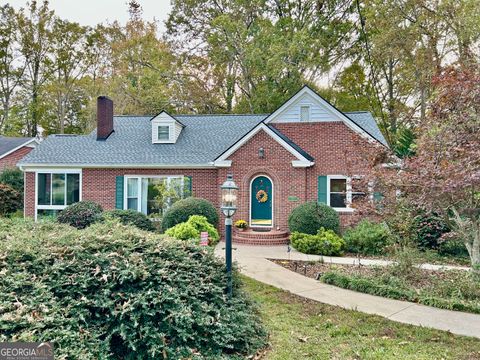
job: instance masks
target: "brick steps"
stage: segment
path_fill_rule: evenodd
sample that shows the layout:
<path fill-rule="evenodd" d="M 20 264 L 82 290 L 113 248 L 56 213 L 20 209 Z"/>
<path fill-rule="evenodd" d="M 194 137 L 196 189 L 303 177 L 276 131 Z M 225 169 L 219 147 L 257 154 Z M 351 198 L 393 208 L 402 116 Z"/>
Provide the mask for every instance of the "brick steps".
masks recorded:
<path fill-rule="evenodd" d="M 234 243 L 242 244 L 257 245 L 283 245 L 288 244 L 289 240 L 289 233 L 286 231 L 279 231 L 275 230 L 265 231 L 254 231 L 250 229 L 244 231 L 239 231 L 235 230 L 233 233 L 232 239 Z"/>

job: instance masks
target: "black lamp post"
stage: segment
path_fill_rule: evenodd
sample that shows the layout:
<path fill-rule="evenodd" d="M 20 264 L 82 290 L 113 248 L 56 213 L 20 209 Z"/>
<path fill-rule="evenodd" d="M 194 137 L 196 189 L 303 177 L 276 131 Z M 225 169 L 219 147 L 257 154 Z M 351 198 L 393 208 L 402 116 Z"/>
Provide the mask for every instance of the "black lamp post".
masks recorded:
<path fill-rule="evenodd" d="M 237 209 L 237 192 L 238 188 L 233 180 L 233 175 L 227 175 L 227 179 L 221 187 L 222 196 L 222 200 L 221 209 L 225 217 L 225 222 L 226 260 L 227 282 L 227 293 L 229 298 L 233 297 L 232 296 L 232 218 Z"/>

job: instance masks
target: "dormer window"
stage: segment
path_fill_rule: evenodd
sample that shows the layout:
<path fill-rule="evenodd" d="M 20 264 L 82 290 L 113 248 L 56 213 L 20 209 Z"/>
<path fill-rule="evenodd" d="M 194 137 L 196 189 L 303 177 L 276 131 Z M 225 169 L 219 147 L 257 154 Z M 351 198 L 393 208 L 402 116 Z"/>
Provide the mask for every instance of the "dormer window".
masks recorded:
<path fill-rule="evenodd" d="M 301 106 L 300 109 L 300 121 L 302 122 L 306 122 L 310 121 L 310 106 Z"/>
<path fill-rule="evenodd" d="M 163 111 L 158 115 L 151 119 L 152 131 L 152 144 L 171 144 L 175 143 L 179 137 L 184 125 L 176 119 L 167 113 Z"/>
<path fill-rule="evenodd" d="M 168 125 L 159 125 L 157 129 L 157 140 L 160 141 L 170 141 L 170 128 L 172 128 Z"/>

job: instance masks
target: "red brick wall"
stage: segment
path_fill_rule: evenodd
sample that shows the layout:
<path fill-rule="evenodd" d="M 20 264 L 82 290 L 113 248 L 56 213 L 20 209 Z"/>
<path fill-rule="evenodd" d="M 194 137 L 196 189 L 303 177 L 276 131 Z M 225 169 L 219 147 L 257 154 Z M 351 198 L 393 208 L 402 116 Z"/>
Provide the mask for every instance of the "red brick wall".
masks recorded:
<path fill-rule="evenodd" d="M 227 174 L 233 174 L 234 180 L 239 187 L 238 198 L 238 210 L 234 217 L 234 220 L 243 219 L 249 222 L 250 192 L 250 183 L 253 178 L 259 175 L 266 175 L 272 179 L 273 183 L 273 224 L 274 228 L 286 229 L 288 216 L 291 210 L 300 203 L 304 201 L 306 196 L 305 189 L 306 172 L 304 168 L 293 168 L 291 164 L 291 160 L 296 160 L 296 158 L 262 130 L 250 139 L 231 156 L 232 164 L 231 168 L 224 168 L 219 171 L 219 180 L 218 187 L 225 179 Z M 262 147 L 265 151 L 265 156 L 262 160 L 258 156 L 258 149 Z M 288 202 L 288 196 L 298 196 L 299 202 Z"/>
<path fill-rule="evenodd" d="M 214 203 L 218 207 L 218 190 L 216 186 L 217 169 L 177 169 L 173 170 L 151 169 L 83 169 L 82 176 L 82 199 L 94 201 L 98 203 L 105 209 L 115 209 L 116 176 L 131 175 L 175 175 L 192 176 L 192 191 L 194 196 L 206 199 Z"/>
<path fill-rule="evenodd" d="M 185 169 L 171 170 L 149 169 L 83 169 L 82 174 L 82 200 L 89 200 L 97 202 L 106 210 L 115 209 L 116 180 L 116 176 L 131 175 L 183 175 L 192 177 L 192 192 L 194 196 L 204 198 L 210 201 L 218 208 L 218 202 L 217 173 L 217 169 Z M 35 211 L 35 173 L 26 172 L 25 191 L 26 197 L 25 206 L 25 215 L 34 217 Z"/>
<path fill-rule="evenodd" d="M 275 124 L 274 126 L 315 158 L 315 165 L 309 168 L 293 168 L 290 162 L 296 158 L 264 132 L 260 132 L 253 137 L 231 156 L 232 167 L 219 170 L 219 185 L 224 181 L 226 174 L 231 173 L 239 186 L 239 208 L 233 220 L 242 219 L 249 220 L 250 182 L 255 176 L 265 174 L 273 180 L 274 192 L 274 228 L 288 230 L 288 216 L 292 209 L 303 202 L 317 199 L 317 183 L 319 175 L 361 175 L 366 173 L 367 163 L 365 157 L 365 148 L 374 146 L 341 122 L 324 122 L 320 123 L 289 123 Z M 339 213 L 343 228 L 352 224 L 359 220 L 357 215 L 350 213 Z M 257 153 L 260 147 L 265 148 L 265 159 L 260 159 Z M 291 196 L 297 197 L 299 201 L 288 201 Z"/>
<path fill-rule="evenodd" d="M 249 220 L 250 192 L 250 182 L 256 175 L 267 175 L 272 179 L 274 190 L 273 217 L 274 228 L 287 229 L 288 215 L 294 207 L 307 200 L 317 200 L 317 176 L 322 175 L 363 175 L 367 165 L 363 157 L 364 149 L 372 145 L 341 122 L 326 122 L 324 123 L 297 123 L 275 124 L 276 127 L 315 158 L 315 166 L 308 168 L 293 168 L 290 162 L 296 158 L 264 132 L 260 131 L 230 157 L 232 164 L 231 168 L 210 169 L 186 169 L 170 170 L 148 169 L 83 169 L 82 178 L 82 200 L 92 200 L 98 202 L 106 209 L 113 209 L 115 205 L 115 177 L 119 175 L 177 175 L 192 176 L 192 188 L 194 196 L 205 198 L 213 203 L 218 208 L 221 201 L 219 187 L 225 180 L 227 174 L 233 174 L 235 181 L 239 187 L 239 208 L 234 218 Z M 25 213 L 29 216 L 34 216 L 34 173 L 26 173 L 26 194 L 32 194 L 26 196 Z M 342 226 L 350 225 L 359 219 L 356 215 L 348 213 L 340 213 Z M 265 148 L 265 157 L 260 159 L 257 152 L 260 147 Z M 288 201 L 289 196 L 297 197 L 299 201 Z M 220 223 L 223 231 L 223 217 Z"/>
<path fill-rule="evenodd" d="M 34 217 L 35 215 L 35 172 L 25 172 L 24 175 L 24 216 Z"/>
<path fill-rule="evenodd" d="M 0 159 L 0 170 L 1 172 L 4 168 L 15 167 L 18 162 L 30 152 L 33 148 L 25 146 Z"/>

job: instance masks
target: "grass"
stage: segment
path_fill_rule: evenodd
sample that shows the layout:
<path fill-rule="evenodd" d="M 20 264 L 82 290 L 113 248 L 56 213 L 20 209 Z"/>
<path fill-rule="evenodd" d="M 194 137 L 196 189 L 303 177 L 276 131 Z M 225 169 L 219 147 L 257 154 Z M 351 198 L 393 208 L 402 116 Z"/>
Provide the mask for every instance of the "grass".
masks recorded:
<path fill-rule="evenodd" d="M 245 290 L 259 303 L 261 315 L 270 335 L 271 348 L 264 358 L 269 360 L 308 359 L 445 359 L 480 359 L 480 343 L 478 339 L 456 336 L 446 332 L 397 323 L 381 317 L 344 309 L 308 300 L 243 276 Z"/>

